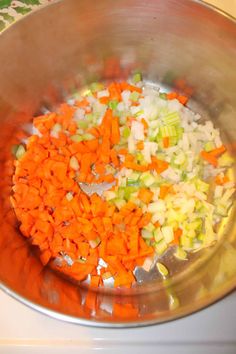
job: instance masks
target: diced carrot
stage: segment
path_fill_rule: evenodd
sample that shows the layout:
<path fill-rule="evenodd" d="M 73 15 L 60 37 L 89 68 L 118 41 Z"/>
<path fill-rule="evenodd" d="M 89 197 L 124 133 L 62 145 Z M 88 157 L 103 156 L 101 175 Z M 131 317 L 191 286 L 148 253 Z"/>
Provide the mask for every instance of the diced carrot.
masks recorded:
<path fill-rule="evenodd" d="M 160 188 L 159 198 L 161 199 L 165 199 L 165 198 L 169 191 L 171 187 L 170 185 L 161 185 Z"/>
<path fill-rule="evenodd" d="M 139 190 L 138 197 L 139 199 L 145 203 L 148 204 L 150 203 L 153 197 L 154 193 L 147 188 L 142 188 Z"/>
<path fill-rule="evenodd" d="M 225 175 L 222 177 L 221 175 L 217 175 L 215 178 L 215 183 L 218 185 L 224 185 L 224 184 L 229 182 L 229 177 L 226 175 Z"/>
<path fill-rule="evenodd" d="M 164 137 L 163 140 L 163 146 L 164 148 L 168 148 L 169 146 L 169 137 Z"/>
<path fill-rule="evenodd" d="M 141 120 L 142 125 L 143 123 L 144 129 L 144 130 L 148 130 L 149 127 L 147 122 L 143 117 Z"/>
<path fill-rule="evenodd" d="M 100 283 L 100 276 L 91 276 L 91 280 L 90 285 L 93 287 L 98 287 Z"/>
<path fill-rule="evenodd" d="M 216 156 L 215 156 L 210 153 L 203 150 L 200 154 L 202 158 L 210 164 L 214 166 L 215 167 L 217 167 L 218 164 Z"/>
<path fill-rule="evenodd" d="M 209 154 L 214 157 L 218 157 L 223 154 L 226 150 L 226 147 L 223 145 L 215 149 L 210 151 Z"/>
<path fill-rule="evenodd" d="M 166 95 L 168 100 L 170 100 L 174 99 L 178 97 L 178 94 L 175 92 L 169 92 L 171 93 L 167 93 L 167 95 Z"/>
<path fill-rule="evenodd" d="M 139 141 L 136 145 L 137 149 L 139 150 L 143 150 L 144 148 L 144 142 L 143 141 Z"/>
<path fill-rule="evenodd" d="M 183 95 L 179 95 L 177 98 L 180 103 L 184 105 L 186 105 L 188 101 L 188 97 Z"/>
<path fill-rule="evenodd" d="M 183 232 L 182 229 L 178 228 L 178 229 L 174 231 L 174 241 L 173 239 L 172 243 L 177 245 L 179 244 L 179 240 Z"/>
<path fill-rule="evenodd" d="M 113 117 L 112 119 L 111 126 L 111 142 L 114 146 L 114 144 L 118 144 L 120 140 L 120 133 L 119 126 L 119 122 L 117 117 Z"/>

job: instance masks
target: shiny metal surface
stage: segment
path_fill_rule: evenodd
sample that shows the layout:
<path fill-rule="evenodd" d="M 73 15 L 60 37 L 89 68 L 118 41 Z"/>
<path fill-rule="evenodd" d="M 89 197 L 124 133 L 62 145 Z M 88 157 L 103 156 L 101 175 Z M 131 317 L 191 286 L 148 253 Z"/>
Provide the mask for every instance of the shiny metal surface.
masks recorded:
<path fill-rule="evenodd" d="M 190 106 L 211 120 L 222 130 L 225 142 L 235 155 L 236 119 L 236 23 L 227 16 L 199 2 L 186 0 L 121 0 L 117 2 L 106 0 L 95 2 L 91 0 L 62 0 L 31 14 L 8 29 L 0 37 L 0 117 L 1 121 L 0 142 L 0 219 L 0 287 L 14 297 L 39 311 L 63 320 L 88 325 L 121 327 L 146 325 L 174 319 L 193 312 L 219 299 L 236 287 L 236 229 L 234 208 L 221 233 L 221 238 L 218 244 L 193 258 L 187 263 L 171 266 L 171 256 L 169 259 L 172 277 L 166 280 L 151 280 L 130 290 L 115 290 L 95 292 L 71 283 L 42 267 L 33 250 L 19 234 L 16 221 L 9 204 L 12 168 L 11 145 L 19 139 L 17 131 L 20 125 L 29 121 L 42 105 L 52 105 L 59 101 L 76 86 L 81 86 L 95 80 L 126 78 L 133 69 L 141 69 L 147 81 L 173 87 L 183 78 L 191 95 Z"/>

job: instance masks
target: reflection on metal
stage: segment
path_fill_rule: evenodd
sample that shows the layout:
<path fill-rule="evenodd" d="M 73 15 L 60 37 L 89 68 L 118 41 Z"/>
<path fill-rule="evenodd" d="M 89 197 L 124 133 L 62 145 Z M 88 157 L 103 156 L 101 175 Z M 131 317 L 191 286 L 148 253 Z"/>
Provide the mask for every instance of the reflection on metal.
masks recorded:
<path fill-rule="evenodd" d="M 19 300 L 40 311 L 60 319 L 81 324 L 103 326 L 138 326 L 166 321 L 191 313 L 217 300 L 236 287 L 236 239 L 235 208 L 225 226 L 221 240 L 213 247 L 194 254 L 188 261 L 175 263 L 169 254 L 165 262 L 171 276 L 166 279 L 155 276 L 131 289 L 107 289 L 96 292 L 62 278 L 47 268 L 43 268 L 36 255 L 36 251 L 19 234 L 15 218 L 9 203 L 11 187 L 12 164 L 11 145 L 18 142 L 17 128 L 22 124 L 29 123 L 32 115 L 36 113 L 42 105 L 49 107 L 62 99 L 64 95 L 94 80 L 126 78 L 136 67 L 142 71 L 146 80 L 175 87 L 181 80 L 185 82 L 185 88 L 192 97 L 190 104 L 193 109 L 201 112 L 222 129 L 226 143 L 235 155 L 236 122 L 235 118 L 236 106 L 235 94 L 236 90 L 236 23 L 197 2 L 186 0 L 168 0 L 144 2 L 140 0 L 101 1 L 85 0 L 62 0 L 33 13 L 4 32 L 0 37 L 0 117 L 1 121 L 0 144 L 0 287 Z M 155 266 L 153 271 L 158 272 Z"/>

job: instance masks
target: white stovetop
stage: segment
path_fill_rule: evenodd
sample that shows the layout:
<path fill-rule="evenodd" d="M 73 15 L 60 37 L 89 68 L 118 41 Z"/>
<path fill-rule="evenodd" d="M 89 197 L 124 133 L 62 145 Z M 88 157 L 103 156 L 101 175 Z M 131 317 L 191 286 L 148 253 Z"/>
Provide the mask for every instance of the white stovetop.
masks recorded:
<path fill-rule="evenodd" d="M 145 350 L 150 354 L 156 353 L 161 354 L 236 354 L 236 292 L 208 308 L 188 317 L 168 323 L 144 328 L 130 329 L 105 329 L 84 327 L 61 322 L 47 317 L 32 310 L 19 303 L 0 290 L 0 354 L 50 354 L 64 354 L 68 352 L 72 354 L 76 353 L 85 354 L 97 352 L 113 354 L 123 353 L 136 354 L 142 354 Z M 208 0 L 207 2 L 212 3 L 230 13 L 236 17 L 236 0 Z"/>
<path fill-rule="evenodd" d="M 172 353 L 179 354 L 236 354 L 236 338 L 235 334 L 236 326 L 236 292 L 217 303 L 199 312 L 185 318 L 164 324 L 144 328 L 128 329 L 110 329 L 92 328 L 60 322 L 34 311 L 5 294 L 0 291 L 0 354 L 39 354 L 43 353 L 50 354 L 80 353 L 85 354 L 97 352 L 113 354 L 123 353 L 140 354 L 145 350 L 149 353 L 168 354 Z"/>

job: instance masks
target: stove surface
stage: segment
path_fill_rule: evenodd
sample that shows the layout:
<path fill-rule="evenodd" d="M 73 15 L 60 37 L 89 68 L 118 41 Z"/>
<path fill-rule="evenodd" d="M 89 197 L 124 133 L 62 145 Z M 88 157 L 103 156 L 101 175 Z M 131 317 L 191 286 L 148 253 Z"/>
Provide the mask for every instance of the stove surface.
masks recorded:
<path fill-rule="evenodd" d="M 145 350 L 151 353 L 169 354 L 174 352 L 176 354 L 236 354 L 236 339 L 235 335 L 236 325 L 236 291 L 219 302 L 199 312 L 184 318 L 168 323 L 143 328 L 129 329 L 108 329 L 85 327 L 58 321 L 41 314 L 10 298 L 7 294 L 0 292 L 0 354 L 38 354 L 43 352 L 49 354 L 66 354 L 69 350 L 71 354 L 77 353 L 84 354 L 98 352 L 115 354 L 119 353 L 140 354 Z"/>

